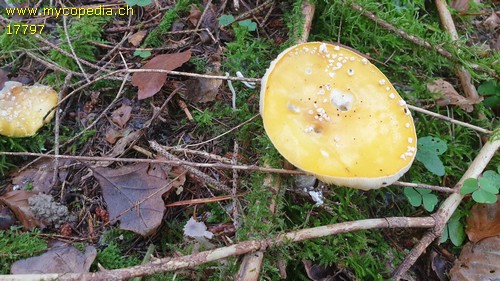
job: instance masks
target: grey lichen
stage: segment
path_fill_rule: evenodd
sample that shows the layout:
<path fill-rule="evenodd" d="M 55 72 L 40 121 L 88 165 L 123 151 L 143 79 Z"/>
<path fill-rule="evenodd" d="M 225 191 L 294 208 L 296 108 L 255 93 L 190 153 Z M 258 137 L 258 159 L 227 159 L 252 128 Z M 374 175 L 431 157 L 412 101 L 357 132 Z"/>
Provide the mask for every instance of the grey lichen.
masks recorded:
<path fill-rule="evenodd" d="M 55 202 L 52 196 L 45 194 L 37 194 L 28 198 L 28 202 L 30 206 L 31 211 L 40 219 L 47 225 L 53 225 L 58 229 L 63 223 L 74 220 L 73 216 L 69 214 L 67 207 L 57 202 Z"/>

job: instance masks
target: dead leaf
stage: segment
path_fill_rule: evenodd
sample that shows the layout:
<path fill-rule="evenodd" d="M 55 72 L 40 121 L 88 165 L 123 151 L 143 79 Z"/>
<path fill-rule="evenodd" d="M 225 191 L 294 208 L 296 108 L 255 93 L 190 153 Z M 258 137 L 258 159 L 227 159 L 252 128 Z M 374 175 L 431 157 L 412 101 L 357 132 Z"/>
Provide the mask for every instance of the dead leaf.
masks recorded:
<path fill-rule="evenodd" d="M 474 103 L 468 100 L 464 97 L 459 94 L 450 83 L 442 79 L 437 79 L 432 82 L 427 84 L 428 90 L 433 93 L 438 93 L 442 95 L 437 101 L 438 106 L 456 105 L 458 106 L 467 112 L 472 112 L 474 108 L 473 107 Z"/>
<path fill-rule="evenodd" d="M 123 133 L 124 136 L 116 142 L 116 144 L 113 148 L 111 152 L 107 154 L 107 156 L 112 157 L 116 157 L 122 155 L 123 153 L 131 143 L 135 141 L 140 137 L 141 133 L 141 131 L 135 131 L 131 132 L 127 131 Z"/>
<path fill-rule="evenodd" d="M 204 103 L 209 102 L 214 100 L 219 92 L 219 88 L 222 84 L 222 80 L 214 79 L 197 78 L 195 79 L 191 79 L 186 82 L 187 90 L 185 94 L 186 99 L 190 102 L 199 102 Z"/>
<path fill-rule="evenodd" d="M 495 12 L 491 12 L 493 13 L 486 19 L 484 21 L 482 24 L 488 29 L 492 31 L 496 30 L 499 27 L 500 23 L 500 17 Z"/>
<path fill-rule="evenodd" d="M 108 128 L 108 129 L 105 134 L 105 138 L 108 143 L 113 144 L 114 144 L 121 135 L 118 131 L 112 128 Z"/>
<path fill-rule="evenodd" d="M 41 221 L 37 219 L 32 211 L 28 202 L 28 198 L 29 198 L 37 193 L 22 190 L 15 190 L 7 193 L 0 197 L 0 202 L 9 207 L 11 211 L 15 214 L 17 219 L 23 224 L 24 228 L 28 230 L 32 230 L 36 227 L 44 228 L 45 226 Z"/>
<path fill-rule="evenodd" d="M 138 95 L 138 99 L 141 100 L 155 95 L 161 88 L 166 80 L 167 77 L 167 73 L 147 72 L 144 73 L 138 72 L 133 74 L 131 81 L 132 81 L 132 85 L 139 87 Z M 180 53 L 166 54 L 157 56 L 152 59 L 140 69 L 154 69 L 173 70 L 181 66 L 190 59 L 192 51 L 188 50 Z"/>
<path fill-rule="evenodd" d="M 68 244 L 57 242 L 48 251 L 41 255 L 17 261 L 11 265 L 11 274 L 32 274 L 55 273 L 84 273 L 89 272 L 92 263 L 97 255 L 96 249 L 92 246 L 86 246 L 84 254 L 74 247 Z"/>
<path fill-rule="evenodd" d="M 147 30 L 141 30 L 131 35 L 128 39 L 128 41 L 132 46 L 137 47 L 140 45 L 145 36 L 148 32 Z"/>
<path fill-rule="evenodd" d="M 191 24 L 193 26 L 197 26 L 198 22 L 201 17 L 202 13 L 201 11 L 196 5 L 192 4 L 191 7 L 189 15 L 187 19 Z"/>
<path fill-rule="evenodd" d="M 30 188 L 34 192 L 49 193 L 54 185 L 53 178 L 54 168 L 54 164 L 53 160 L 49 159 L 44 159 L 39 161 L 29 169 L 26 169 L 21 172 L 13 177 L 12 182 L 18 189 L 22 189 L 26 190 Z M 72 162 L 66 159 L 59 159 L 58 179 L 60 182 L 64 182 L 68 174 L 67 166 Z"/>
<path fill-rule="evenodd" d="M 454 281 L 479 280 L 500 280 L 500 235 L 482 240 L 477 243 L 468 242 L 463 248 L 459 258 L 455 263 L 453 267 L 450 271 L 450 280 Z"/>
<path fill-rule="evenodd" d="M 111 116 L 111 118 L 112 122 L 119 126 L 120 128 L 124 128 L 124 127 L 130 118 L 131 117 L 132 107 L 128 105 L 122 104 L 122 106 L 114 111 Z"/>
<path fill-rule="evenodd" d="M 467 12 L 469 8 L 469 0 L 452 0 L 450 4 L 451 8 L 455 9 L 457 12 L 462 13 Z"/>
<path fill-rule="evenodd" d="M 7 75 L 7 72 L 1 69 L 0 70 L 0 90 L 4 87 L 4 83 L 8 81 L 9 79 Z"/>
<path fill-rule="evenodd" d="M 107 209 L 109 213 L 111 222 L 120 221 L 120 228 L 133 231 L 144 236 L 151 234 L 161 223 L 165 207 L 162 198 L 162 194 L 169 191 L 173 186 L 171 181 L 163 178 L 152 176 L 148 174 L 149 165 L 146 163 L 139 163 L 133 165 L 121 167 L 117 169 L 105 168 L 94 168 L 94 175 L 101 185 L 104 199 L 107 205 Z"/>
<path fill-rule="evenodd" d="M 485 238 L 500 235 L 500 200 L 495 204 L 482 204 L 476 203 L 471 209 L 469 217 L 467 219 L 467 227 L 466 232 L 470 241 L 475 242 Z"/>

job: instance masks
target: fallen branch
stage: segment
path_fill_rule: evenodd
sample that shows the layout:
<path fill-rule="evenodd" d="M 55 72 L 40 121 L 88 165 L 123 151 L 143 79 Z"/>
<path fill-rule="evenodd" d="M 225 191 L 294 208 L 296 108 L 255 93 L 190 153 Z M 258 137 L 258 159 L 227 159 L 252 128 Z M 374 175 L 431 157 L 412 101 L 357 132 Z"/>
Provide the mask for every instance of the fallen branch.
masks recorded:
<path fill-rule="evenodd" d="M 450 195 L 442 204 L 437 212 L 433 216 L 436 220 L 436 225 L 424 235 L 424 236 L 406 257 L 399 267 L 394 271 L 393 276 L 396 279 L 401 278 L 404 273 L 415 263 L 418 258 L 433 241 L 440 236 L 449 219 L 460 203 L 463 197 L 459 192 Z M 500 146 L 500 138 L 486 143 L 469 167 L 455 187 L 456 191 L 460 189 L 464 181 L 469 178 L 477 178 L 485 168 Z"/>
<path fill-rule="evenodd" d="M 90 273 L 25 274 L 15 275 L 0 275 L 0 280 L 58 280 L 62 281 L 77 280 L 91 280 L 95 281 L 106 280 L 121 280 L 150 275 L 157 273 L 173 271 L 187 268 L 191 268 L 198 265 L 248 253 L 257 251 L 290 243 L 303 241 L 338 234 L 362 230 L 388 228 L 429 228 L 434 226 L 435 222 L 434 218 L 430 217 L 406 218 L 408 217 L 392 217 L 388 218 L 382 218 L 353 221 L 299 230 L 277 235 L 271 238 L 260 240 L 251 240 L 212 250 L 190 255 L 173 258 L 163 258 L 141 265 L 126 268 Z"/>

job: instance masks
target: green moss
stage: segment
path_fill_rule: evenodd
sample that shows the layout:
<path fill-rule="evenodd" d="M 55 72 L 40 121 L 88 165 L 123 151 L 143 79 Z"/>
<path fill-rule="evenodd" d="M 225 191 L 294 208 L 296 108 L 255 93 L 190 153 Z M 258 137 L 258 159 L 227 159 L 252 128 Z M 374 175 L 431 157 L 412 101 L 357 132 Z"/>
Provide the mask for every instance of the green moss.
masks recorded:
<path fill-rule="evenodd" d="M 179 15 L 187 10 L 189 6 L 193 1 L 189 0 L 179 0 L 175 5 L 175 6 L 167 11 L 159 25 L 154 29 L 150 31 L 148 35 L 144 41 L 143 48 L 152 47 L 161 47 L 164 42 L 163 38 L 164 34 L 170 31 L 171 26 L 175 20 L 179 18 Z"/>
<path fill-rule="evenodd" d="M 0 231 L 0 274 L 10 274 L 10 267 L 13 262 L 41 254 L 47 247 L 47 242 L 40 238 L 39 231 L 37 230 L 30 232 L 22 232 L 12 227 L 10 230 L 4 231 Z"/>

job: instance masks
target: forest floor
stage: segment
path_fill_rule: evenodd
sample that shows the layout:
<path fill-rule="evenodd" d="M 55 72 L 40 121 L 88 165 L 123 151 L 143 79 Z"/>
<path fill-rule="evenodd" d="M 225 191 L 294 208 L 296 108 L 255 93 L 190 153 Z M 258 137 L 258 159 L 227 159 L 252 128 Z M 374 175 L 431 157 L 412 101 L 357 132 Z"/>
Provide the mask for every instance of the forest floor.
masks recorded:
<path fill-rule="evenodd" d="M 301 1 L 153 0 L 79 1 L 15 1 L 0 1 L 0 90 L 7 81 L 51 86 L 59 95 L 59 102 L 52 121 L 31 137 L 19 138 L 0 136 L 0 274 L 34 274 L 30 278 L 123 279 L 139 276 L 145 280 L 384 280 L 395 276 L 407 280 L 446 280 L 472 274 L 486 278 L 500 278 L 500 241 L 500 203 L 496 203 L 500 180 L 500 157 L 498 153 L 500 98 L 500 14 L 497 1 L 451 1 L 452 9 L 438 7 L 442 1 L 349 1 Z M 266 134 L 259 111 L 260 82 L 271 62 L 285 49 L 303 41 L 321 41 L 353 48 L 381 70 L 409 106 L 418 135 L 417 157 L 409 171 L 393 185 L 369 191 L 327 185 L 305 176 L 282 158 Z M 47 15 L 40 12 L 44 8 L 84 8 L 95 15 Z M 37 15 L 9 15 L 13 8 L 39 8 Z M 46 276 L 42 274 L 72 272 L 77 275 Z M 482 250 L 475 257 L 468 252 L 472 246 Z M 124 14 L 94 14 L 121 9 Z"/>

